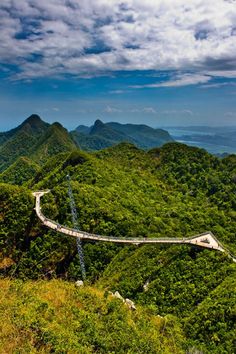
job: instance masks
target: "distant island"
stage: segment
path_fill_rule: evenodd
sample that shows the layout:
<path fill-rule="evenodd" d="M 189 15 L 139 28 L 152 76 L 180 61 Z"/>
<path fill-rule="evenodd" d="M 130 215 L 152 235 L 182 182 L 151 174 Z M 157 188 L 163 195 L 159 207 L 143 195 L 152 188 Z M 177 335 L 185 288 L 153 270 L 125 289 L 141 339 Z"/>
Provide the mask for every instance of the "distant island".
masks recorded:
<path fill-rule="evenodd" d="M 177 126 L 175 127 L 170 127 L 166 128 L 171 135 L 176 141 L 184 143 L 191 146 L 195 146 L 200 147 L 205 149 L 209 152 L 216 155 L 220 156 L 224 156 L 228 154 L 236 153 L 236 126 L 208 127 L 210 126 L 193 126 L 185 127 Z"/>

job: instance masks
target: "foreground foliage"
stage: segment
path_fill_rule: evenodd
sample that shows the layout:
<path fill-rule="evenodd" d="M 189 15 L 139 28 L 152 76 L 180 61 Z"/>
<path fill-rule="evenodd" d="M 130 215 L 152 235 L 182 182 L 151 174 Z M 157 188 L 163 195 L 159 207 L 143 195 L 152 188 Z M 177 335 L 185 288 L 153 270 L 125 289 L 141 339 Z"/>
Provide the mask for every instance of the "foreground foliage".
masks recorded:
<path fill-rule="evenodd" d="M 129 237 L 177 237 L 190 236 L 209 230 L 233 253 L 236 253 L 235 231 L 236 227 L 236 207 L 235 203 L 236 183 L 236 159 L 233 155 L 221 160 L 200 149 L 192 148 L 176 143 L 171 143 L 145 153 L 131 144 L 123 144 L 94 153 L 87 153 L 77 150 L 70 152 L 63 152 L 48 159 L 45 165 L 24 181 L 22 187 L 6 184 L 0 184 L 0 275 L 24 279 L 49 279 L 59 277 L 69 280 L 78 280 L 81 275 L 75 240 L 45 229 L 38 221 L 33 208 L 34 201 L 30 190 L 50 188 L 51 192 L 42 198 L 42 206 L 44 214 L 62 224 L 72 226 L 70 207 L 68 195 L 67 174 L 71 175 L 71 181 L 81 229 L 99 234 Z M 83 246 L 88 281 L 102 289 L 119 290 L 122 296 L 134 299 L 136 303 L 148 308 L 150 312 L 164 316 L 177 316 L 187 338 L 183 347 L 191 353 L 198 350 L 204 353 L 218 353 L 217 345 L 223 353 L 234 353 L 235 339 L 234 323 L 235 315 L 234 299 L 235 293 L 235 263 L 223 253 L 184 246 L 147 246 L 143 247 L 125 246 L 86 242 Z M 5 181 L 12 182 L 11 173 Z"/>
<path fill-rule="evenodd" d="M 152 315 L 140 307 L 133 313 L 122 301 L 94 288 L 88 287 L 78 289 L 72 284 L 56 280 L 48 282 L 43 281 L 31 282 L 0 280 L 0 314 L 1 318 L 0 329 L 0 353 L 19 353 L 87 353 L 161 353 L 165 354 L 172 353 L 182 353 L 183 335 L 175 319 L 170 316 L 163 318 Z"/>

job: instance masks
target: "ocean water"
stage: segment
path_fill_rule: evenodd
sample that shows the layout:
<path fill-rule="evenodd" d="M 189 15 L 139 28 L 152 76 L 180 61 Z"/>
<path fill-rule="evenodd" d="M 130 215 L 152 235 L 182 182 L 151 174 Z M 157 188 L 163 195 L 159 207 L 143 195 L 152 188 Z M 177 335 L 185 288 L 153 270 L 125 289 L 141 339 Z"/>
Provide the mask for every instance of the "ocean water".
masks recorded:
<path fill-rule="evenodd" d="M 215 132 L 213 132 L 205 131 L 199 128 L 199 130 L 195 130 L 184 128 L 185 129 L 177 128 L 166 128 L 172 137 L 178 142 L 180 142 L 190 146 L 198 147 L 203 148 L 209 152 L 213 154 L 221 154 L 225 153 L 232 154 L 236 154 L 236 146 L 235 148 L 230 146 L 224 145 L 220 145 L 209 142 L 203 141 L 205 142 L 194 140 L 188 140 L 188 137 L 199 135 L 206 136 L 214 136 L 215 134 L 219 134 L 219 130 L 217 128 Z"/>

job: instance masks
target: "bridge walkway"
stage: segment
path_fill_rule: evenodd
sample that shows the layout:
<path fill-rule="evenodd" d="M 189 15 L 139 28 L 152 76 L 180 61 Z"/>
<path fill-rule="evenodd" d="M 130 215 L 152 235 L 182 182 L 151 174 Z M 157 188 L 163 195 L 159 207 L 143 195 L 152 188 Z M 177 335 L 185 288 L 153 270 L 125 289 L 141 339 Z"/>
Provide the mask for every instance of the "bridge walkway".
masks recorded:
<path fill-rule="evenodd" d="M 89 233 L 84 231 L 78 230 L 61 225 L 54 221 L 49 219 L 42 214 L 40 205 L 41 197 L 50 191 L 39 191 L 32 193 L 36 199 L 35 208 L 36 213 L 38 217 L 45 226 L 51 229 L 66 235 L 86 240 L 91 240 L 103 242 L 108 242 L 139 245 L 142 244 L 186 244 L 193 245 L 209 249 L 212 249 L 227 253 L 229 257 L 231 257 L 235 263 L 236 259 L 216 238 L 211 231 L 207 232 L 190 237 L 186 238 L 135 238 L 121 237 L 107 236 Z"/>

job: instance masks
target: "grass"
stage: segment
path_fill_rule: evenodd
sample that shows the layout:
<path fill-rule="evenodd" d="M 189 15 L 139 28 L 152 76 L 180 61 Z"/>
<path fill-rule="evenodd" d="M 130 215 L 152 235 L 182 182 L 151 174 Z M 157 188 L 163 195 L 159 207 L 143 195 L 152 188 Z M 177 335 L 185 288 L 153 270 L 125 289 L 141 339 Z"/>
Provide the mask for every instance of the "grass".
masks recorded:
<path fill-rule="evenodd" d="M 183 339 L 181 331 L 174 319 L 168 316 L 164 318 L 156 316 L 140 307 L 136 311 L 132 311 L 123 303 L 106 292 L 90 287 L 77 288 L 73 283 L 65 282 L 61 280 L 41 281 L 34 282 L 30 281 L 25 282 L 17 280 L 0 279 L 0 353 L 122 353 L 182 353 L 181 344 Z"/>

